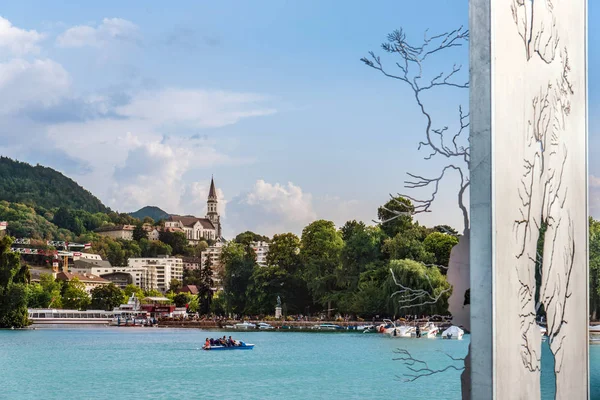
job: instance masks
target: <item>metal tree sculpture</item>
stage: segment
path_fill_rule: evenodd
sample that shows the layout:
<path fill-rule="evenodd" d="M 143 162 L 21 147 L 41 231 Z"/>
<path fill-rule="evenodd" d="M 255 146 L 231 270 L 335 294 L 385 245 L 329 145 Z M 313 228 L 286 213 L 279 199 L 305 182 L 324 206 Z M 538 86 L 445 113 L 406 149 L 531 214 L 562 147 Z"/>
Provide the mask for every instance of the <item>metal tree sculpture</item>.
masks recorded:
<path fill-rule="evenodd" d="M 439 174 L 434 177 L 426 177 L 420 174 L 407 172 L 408 178 L 405 182 L 405 189 L 419 189 L 428 188 L 432 191 L 428 197 L 421 199 L 405 194 L 397 195 L 411 200 L 415 206 L 411 211 L 384 209 L 393 215 L 379 222 L 386 223 L 403 215 L 430 212 L 439 190 L 440 184 L 447 174 L 453 172 L 457 174 L 459 179 L 459 187 L 457 195 L 457 204 L 463 216 L 463 233 L 467 243 L 461 247 L 461 253 L 468 252 L 469 214 L 465 201 L 470 183 L 469 178 L 470 152 L 468 142 L 469 113 L 464 112 L 462 106 L 458 106 L 458 118 L 453 128 L 436 122 L 429 107 L 425 104 L 424 95 L 438 89 L 447 89 L 468 90 L 469 86 L 468 78 L 461 82 L 462 66 L 455 64 L 447 70 L 433 75 L 427 74 L 425 67 L 426 61 L 451 49 L 464 46 L 468 43 L 469 32 L 461 27 L 452 31 L 429 37 L 426 32 L 421 43 L 417 45 L 409 43 L 403 30 L 397 30 L 388 35 L 387 40 L 381 47 L 386 52 L 399 57 L 394 66 L 399 69 L 393 74 L 383 64 L 382 59 L 373 52 L 369 52 L 369 57 L 364 57 L 360 60 L 367 66 L 379 71 L 385 76 L 400 81 L 411 90 L 417 105 L 425 121 L 424 138 L 418 142 L 418 150 L 427 150 L 424 160 L 443 159 L 444 163 Z M 395 283 L 400 288 L 395 294 L 401 294 L 400 308 L 405 308 L 436 303 L 450 289 L 439 294 L 432 290 L 413 289 L 404 285 L 396 279 L 392 270 L 390 270 Z M 452 358 L 453 362 L 459 361 L 461 366 L 454 364 L 439 370 L 432 370 L 425 362 L 415 359 L 407 350 L 399 350 L 401 356 L 397 359 L 403 361 L 412 374 L 406 375 L 409 381 L 453 369 L 464 370 L 464 359 Z M 468 264 L 462 267 L 467 271 L 456 279 L 468 281 Z M 449 264 L 453 264 L 452 258 L 460 260 L 464 253 L 454 257 L 454 250 Z M 391 199 L 399 205 L 404 206 L 395 196 L 390 195 Z M 461 288 L 468 287 L 468 282 L 461 282 Z M 456 293 L 452 295 L 463 298 L 463 293 Z"/>
<path fill-rule="evenodd" d="M 574 226 L 570 210 L 564 206 L 568 193 L 568 184 L 563 177 L 569 154 L 565 139 L 565 122 L 571 111 L 571 97 L 575 94 L 569 77 L 571 70 L 567 47 L 561 47 L 552 2 L 535 2 L 513 0 L 511 10 L 518 33 L 523 42 L 527 64 L 536 63 L 549 66 L 557 63 L 556 76 L 542 85 L 532 98 L 528 121 L 528 128 L 524 135 L 526 149 L 523 161 L 523 172 L 519 194 L 521 201 L 520 218 L 514 222 L 514 230 L 519 247 L 516 256 L 516 267 L 520 288 L 519 292 L 521 329 L 521 356 L 525 370 L 538 375 L 541 370 L 541 340 L 536 318 L 541 308 L 545 310 L 548 323 L 547 334 L 551 352 L 554 357 L 554 373 L 558 376 L 561 371 L 563 352 L 562 346 L 566 336 L 562 329 L 567 322 L 565 311 L 573 290 L 571 283 L 575 254 Z"/>
<path fill-rule="evenodd" d="M 418 46 L 408 43 L 405 33 L 400 29 L 389 34 L 386 42 L 381 46 L 384 51 L 398 56 L 400 60 L 394 63 L 401 73 L 391 73 L 384 66 L 380 57 L 371 51 L 368 56 L 360 59 L 366 65 L 381 72 L 385 76 L 403 82 L 412 92 L 419 109 L 425 119 L 425 138 L 418 143 L 418 149 L 428 150 L 424 160 L 431 160 L 435 157 L 445 157 L 449 162 L 436 177 L 425 177 L 418 174 L 408 173 L 409 179 L 404 182 L 407 189 L 431 188 L 431 195 L 425 199 L 420 199 L 404 194 L 398 195 L 410 199 L 414 204 L 414 214 L 430 212 L 439 190 L 439 184 L 449 171 L 457 172 L 460 181 L 457 202 L 463 216 L 464 230 L 468 230 L 469 224 L 468 211 L 464 201 L 469 185 L 468 169 L 470 160 L 468 143 L 464 143 L 465 134 L 469 125 L 469 114 L 463 112 L 462 106 L 458 106 L 458 119 L 455 127 L 451 129 L 446 125 L 436 124 L 429 109 L 425 104 L 423 96 L 434 89 L 443 88 L 468 89 L 470 83 L 458 81 L 463 66 L 454 64 L 450 70 L 427 78 L 424 70 L 425 62 L 444 51 L 467 44 L 469 32 L 461 27 L 450 32 L 428 37 L 426 32 L 422 43 Z M 393 218 L 404 214 L 389 210 L 397 215 Z"/>

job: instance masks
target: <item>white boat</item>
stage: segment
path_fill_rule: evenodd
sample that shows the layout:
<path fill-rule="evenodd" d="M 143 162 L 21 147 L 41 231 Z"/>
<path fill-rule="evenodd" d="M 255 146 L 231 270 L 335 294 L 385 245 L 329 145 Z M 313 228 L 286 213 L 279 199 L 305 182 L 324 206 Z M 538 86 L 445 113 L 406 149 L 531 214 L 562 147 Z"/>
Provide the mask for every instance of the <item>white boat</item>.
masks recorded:
<path fill-rule="evenodd" d="M 464 331 L 460 328 L 456 326 L 452 326 L 442 332 L 442 335 L 441 335 L 443 339 L 462 340 L 462 339 L 464 335 Z"/>
<path fill-rule="evenodd" d="M 123 304 L 113 309 L 113 317 L 109 325 L 118 326 L 142 326 L 151 325 L 147 310 L 141 310 L 139 301 L 133 293 L 132 295 L 128 300 L 127 304 Z"/>
<path fill-rule="evenodd" d="M 374 325 L 359 325 L 361 326 L 357 326 L 356 330 L 358 331 L 362 331 L 364 333 L 368 333 L 377 332 L 377 327 Z"/>
<path fill-rule="evenodd" d="M 547 328 L 542 326 L 538 325 L 540 330 L 541 335 L 544 336 L 545 336 L 547 332 Z"/>
<path fill-rule="evenodd" d="M 241 323 L 235 324 L 235 329 L 254 329 L 256 328 L 256 324 L 251 323 L 247 322 L 245 322 Z"/>
<path fill-rule="evenodd" d="M 416 328 L 411 326 L 401 325 L 403 326 L 395 327 L 388 333 L 387 333 L 390 337 L 395 338 L 406 338 L 415 337 L 416 335 Z"/>
<path fill-rule="evenodd" d="M 28 316 L 30 321 L 34 324 L 101 324 L 106 325 L 113 319 L 113 313 L 109 311 L 99 310 L 88 310 L 84 311 L 63 309 L 28 309 Z"/>
<path fill-rule="evenodd" d="M 391 333 L 396 327 L 395 323 L 392 321 L 388 319 L 384 319 L 384 324 L 380 324 L 377 328 L 377 332 L 387 334 Z"/>
<path fill-rule="evenodd" d="M 258 324 L 258 329 L 263 330 L 271 330 L 276 329 L 273 326 L 267 323 L 262 322 Z"/>
<path fill-rule="evenodd" d="M 430 322 L 428 323 L 427 323 L 425 327 L 420 328 L 420 333 L 421 337 L 432 338 L 436 338 L 439 333 L 439 329 L 434 323 Z"/>
<path fill-rule="evenodd" d="M 343 329 L 341 326 L 333 324 L 321 324 L 319 325 L 315 325 L 311 328 L 313 329 L 318 330 L 339 330 Z"/>

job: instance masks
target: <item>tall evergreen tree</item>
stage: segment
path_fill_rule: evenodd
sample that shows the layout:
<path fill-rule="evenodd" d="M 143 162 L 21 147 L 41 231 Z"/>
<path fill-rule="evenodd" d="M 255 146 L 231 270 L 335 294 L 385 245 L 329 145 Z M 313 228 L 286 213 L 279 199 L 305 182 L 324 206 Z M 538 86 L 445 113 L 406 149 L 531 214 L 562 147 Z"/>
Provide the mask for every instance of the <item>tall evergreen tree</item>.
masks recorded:
<path fill-rule="evenodd" d="M 21 266 L 20 261 L 19 254 L 11 252 L 12 239 L 6 235 L 0 241 L 0 327 L 11 327 L 20 328 L 28 325 L 27 302 L 27 295 L 26 284 L 28 283 L 29 271 L 26 265 Z"/>
<path fill-rule="evenodd" d="M 211 306 L 213 294 L 212 288 L 214 284 L 213 277 L 212 264 L 211 257 L 207 256 L 206 260 L 201 270 L 200 277 L 200 284 L 198 296 L 200 301 L 200 314 L 208 314 Z"/>

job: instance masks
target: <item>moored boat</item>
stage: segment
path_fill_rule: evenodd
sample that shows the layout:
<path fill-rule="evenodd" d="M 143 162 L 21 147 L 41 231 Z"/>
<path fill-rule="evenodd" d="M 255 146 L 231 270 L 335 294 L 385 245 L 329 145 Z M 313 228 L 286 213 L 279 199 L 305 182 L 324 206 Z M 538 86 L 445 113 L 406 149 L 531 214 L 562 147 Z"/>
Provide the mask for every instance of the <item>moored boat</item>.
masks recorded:
<path fill-rule="evenodd" d="M 28 309 L 28 316 L 30 321 L 34 324 L 100 324 L 105 325 L 109 323 L 113 317 L 113 313 L 102 310 L 88 310 L 84 311 L 63 309 Z"/>
<path fill-rule="evenodd" d="M 249 322 L 242 322 L 244 323 L 239 323 L 234 325 L 235 327 L 235 329 L 255 329 L 257 325 Z"/>
<path fill-rule="evenodd" d="M 430 322 L 425 325 L 425 327 L 420 328 L 420 337 L 432 338 L 436 338 L 439 333 L 439 329 L 434 323 Z"/>
<path fill-rule="evenodd" d="M 110 323 L 113 326 L 124 326 L 128 327 L 135 326 L 146 326 L 151 324 L 147 310 L 141 310 L 139 301 L 133 293 L 132 295 L 128 300 L 127 304 L 123 304 L 113 309 L 113 317 Z"/>
<path fill-rule="evenodd" d="M 449 328 L 442 332 L 442 338 L 445 339 L 462 340 L 464 333 L 462 329 L 454 325 L 449 327 Z"/>
<path fill-rule="evenodd" d="M 264 322 L 260 322 L 258 325 L 258 329 L 263 330 L 271 330 L 276 329 L 271 325 L 269 324 Z"/>
<path fill-rule="evenodd" d="M 341 330 L 343 329 L 341 326 L 333 324 L 321 324 L 319 325 L 315 325 L 311 328 L 313 329 L 318 330 Z"/>
<path fill-rule="evenodd" d="M 411 326 L 407 326 L 403 325 L 404 326 L 395 327 L 387 333 L 390 337 L 395 338 L 408 338 L 416 336 L 416 328 Z"/>

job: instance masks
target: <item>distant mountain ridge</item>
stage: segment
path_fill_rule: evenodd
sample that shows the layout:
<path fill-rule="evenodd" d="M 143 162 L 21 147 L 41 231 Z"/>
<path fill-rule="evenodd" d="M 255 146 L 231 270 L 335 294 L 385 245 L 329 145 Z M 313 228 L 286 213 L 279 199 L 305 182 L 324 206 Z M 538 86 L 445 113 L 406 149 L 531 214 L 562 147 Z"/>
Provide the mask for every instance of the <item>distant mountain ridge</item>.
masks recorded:
<path fill-rule="evenodd" d="M 83 210 L 93 213 L 100 212 L 107 213 L 111 211 L 98 198 L 71 179 L 59 172 L 51 168 L 39 165 L 33 166 L 27 163 L 0 156 L 0 200 L 25 204 L 35 207 L 41 207 L 47 209 L 64 207 Z"/>
<path fill-rule="evenodd" d="M 145 206 L 139 210 L 134 212 L 129 213 L 129 215 L 135 218 L 142 220 L 146 217 L 149 217 L 156 221 L 163 219 L 167 219 L 170 215 L 170 214 L 158 207 L 154 206 Z"/>

